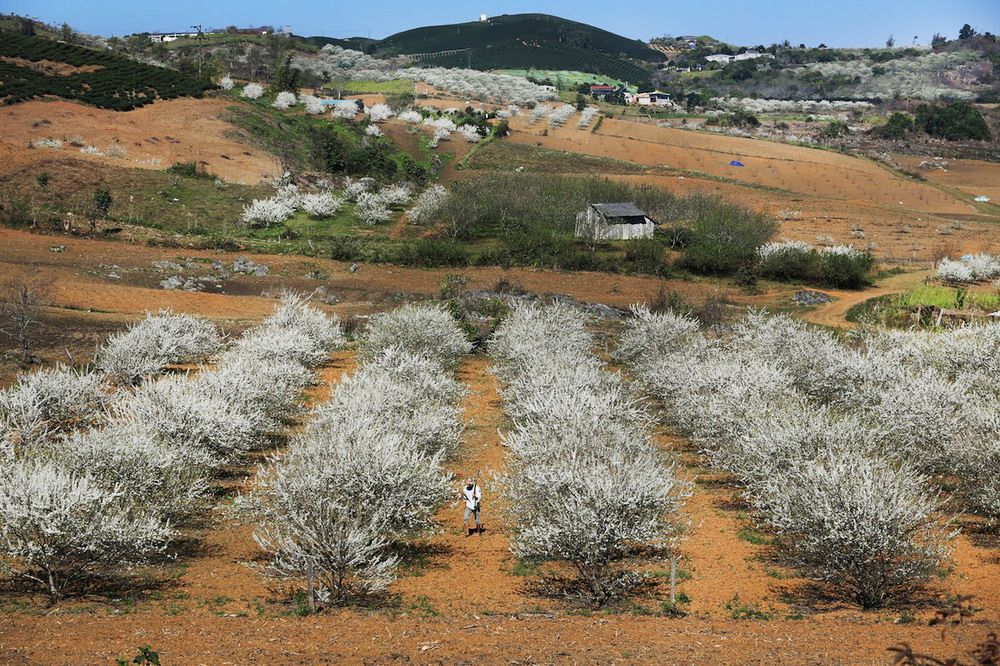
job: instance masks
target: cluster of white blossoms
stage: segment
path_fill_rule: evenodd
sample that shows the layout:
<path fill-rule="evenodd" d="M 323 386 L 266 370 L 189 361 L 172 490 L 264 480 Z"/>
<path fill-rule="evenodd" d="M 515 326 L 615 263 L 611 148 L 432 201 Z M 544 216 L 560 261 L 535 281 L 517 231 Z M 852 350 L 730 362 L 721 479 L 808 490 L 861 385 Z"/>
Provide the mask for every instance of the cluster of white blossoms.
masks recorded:
<path fill-rule="evenodd" d="M 326 81 L 364 80 L 387 81 L 397 79 L 407 79 L 426 83 L 437 89 L 454 95 L 482 101 L 525 103 L 555 98 L 554 93 L 521 77 L 462 68 L 430 68 L 412 67 L 400 68 L 393 61 L 375 58 L 360 52 L 328 44 L 322 48 L 316 56 L 298 57 L 293 60 L 293 66 Z"/>
<path fill-rule="evenodd" d="M 368 330 L 360 368 L 334 388 L 329 402 L 318 405 L 303 433 L 294 439 L 288 453 L 261 470 L 257 489 L 240 499 L 239 505 L 259 523 L 253 536 L 270 557 L 270 573 L 279 577 L 314 578 L 316 600 L 330 604 L 349 603 L 384 591 L 393 580 L 399 562 L 398 547 L 433 530 L 435 513 L 449 496 L 450 476 L 443 468 L 444 459 L 460 446 L 462 426 L 457 402 L 465 392 L 449 371 L 470 348 L 455 320 L 438 307 L 410 306 L 374 318 Z"/>
<path fill-rule="evenodd" d="M 652 417 L 639 396 L 618 374 L 606 371 L 591 351 L 594 343 L 583 314 L 560 303 L 548 306 L 525 305 L 517 308 L 501 324 L 490 343 L 490 351 L 497 364 L 495 372 L 503 382 L 502 397 L 514 427 L 503 438 L 510 451 L 509 472 L 503 481 L 513 520 L 512 551 L 521 558 L 568 562 L 578 575 L 574 591 L 598 606 L 606 603 L 641 581 L 641 575 L 623 562 L 641 550 L 669 549 L 676 530 L 676 514 L 686 493 L 686 485 L 677 479 L 672 461 L 651 440 Z"/>
<path fill-rule="evenodd" d="M 1000 276 L 1000 257 L 984 253 L 965 255 L 956 260 L 946 258 L 941 260 L 937 266 L 937 277 L 945 282 L 954 283 L 970 283 L 988 280 Z"/>
<path fill-rule="evenodd" d="M 264 93 L 264 88 L 261 84 L 255 83 L 248 83 L 243 88 L 241 94 L 244 98 L 254 100 L 261 98 Z"/>

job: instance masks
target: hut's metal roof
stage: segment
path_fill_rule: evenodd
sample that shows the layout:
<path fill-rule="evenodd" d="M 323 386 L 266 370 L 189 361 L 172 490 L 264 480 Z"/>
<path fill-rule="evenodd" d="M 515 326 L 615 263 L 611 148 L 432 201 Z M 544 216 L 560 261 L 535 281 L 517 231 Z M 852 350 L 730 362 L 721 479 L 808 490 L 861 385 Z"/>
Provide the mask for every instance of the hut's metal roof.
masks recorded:
<path fill-rule="evenodd" d="M 619 203 L 598 203 L 590 204 L 594 209 L 605 217 L 623 218 L 640 217 L 646 217 L 646 214 L 632 202 L 623 202 Z"/>

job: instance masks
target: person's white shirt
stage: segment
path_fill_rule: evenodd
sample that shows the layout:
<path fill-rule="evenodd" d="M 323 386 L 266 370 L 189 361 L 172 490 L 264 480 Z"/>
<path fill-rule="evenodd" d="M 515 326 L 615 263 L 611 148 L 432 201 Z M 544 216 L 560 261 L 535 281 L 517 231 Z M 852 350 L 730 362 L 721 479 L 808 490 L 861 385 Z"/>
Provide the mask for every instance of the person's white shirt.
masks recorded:
<path fill-rule="evenodd" d="M 477 503 L 481 500 L 481 491 L 478 484 L 474 484 L 472 489 L 470 490 L 467 485 L 463 487 L 463 494 L 465 498 L 467 508 L 475 511 Z"/>

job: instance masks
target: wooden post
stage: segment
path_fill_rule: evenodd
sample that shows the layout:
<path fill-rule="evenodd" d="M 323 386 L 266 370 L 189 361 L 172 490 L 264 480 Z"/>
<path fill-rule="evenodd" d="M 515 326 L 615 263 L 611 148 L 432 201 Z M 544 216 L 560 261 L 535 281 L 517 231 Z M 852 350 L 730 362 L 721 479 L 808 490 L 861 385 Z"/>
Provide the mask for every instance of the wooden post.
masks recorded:
<path fill-rule="evenodd" d="M 311 614 L 315 612 L 314 576 L 314 564 L 311 558 L 308 561 L 307 571 L 308 601 Z"/>
<path fill-rule="evenodd" d="M 672 556 L 670 562 L 670 595 L 671 603 L 676 603 L 676 556 Z"/>

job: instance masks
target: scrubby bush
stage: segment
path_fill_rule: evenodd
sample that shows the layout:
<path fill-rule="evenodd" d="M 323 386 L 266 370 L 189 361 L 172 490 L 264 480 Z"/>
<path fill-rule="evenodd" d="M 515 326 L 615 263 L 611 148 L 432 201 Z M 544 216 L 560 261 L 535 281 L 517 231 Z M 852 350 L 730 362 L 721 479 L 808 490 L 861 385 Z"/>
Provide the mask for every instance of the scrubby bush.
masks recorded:
<path fill-rule="evenodd" d="M 306 113 L 306 114 L 316 116 L 323 114 L 325 110 L 325 108 L 320 99 L 311 95 L 300 95 L 299 100 L 302 104 Z"/>
<path fill-rule="evenodd" d="M 458 324 L 448 311 L 441 306 L 408 304 L 389 312 L 373 315 L 365 334 L 361 355 L 367 359 L 374 358 L 388 349 L 396 348 L 433 359 L 446 368 L 454 367 L 461 361 L 461 357 L 471 351 L 472 346 Z"/>
<path fill-rule="evenodd" d="M 365 134 L 369 136 L 377 138 L 383 136 L 381 129 L 375 124 L 371 124 L 365 127 Z"/>
<path fill-rule="evenodd" d="M 277 357 L 265 358 L 237 350 L 222 354 L 215 370 L 203 369 L 194 380 L 211 392 L 227 396 L 231 403 L 243 409 L 259 408 L 268 417 L 275 420 L 287 419 L 297 413 L 299 399 L 302 391 L 311 381 L 311 372 L 294 359 Z"/>
<path fill-rule="evenodd" d="M 690 241 L 681 260 L 682 265 L 695 272 L 706 274 L 732 274 L 742 269 L 751 269 L 757 264 L 757 250 L 772 238 L 777 230 L 777 222 L 764 215 L 735 206 L 717 203 L 696 212 L 690 224 Z"/>
<path fill-rule="evenodd" d="M 772 279 L 786 281 L 798 281 L 832 288 L 859 289 L 872 284 L 872 275 L 876 261 L 870 252 L 858 250 L 850 246 L 835 246 L 818 249 L 800 241 L 766 243 L 758 249 L 760 275 Z"/>
<path fill-rule="evenodd" d="M 341 346 L 344 341 L 342 328 L 336 315 L 329 316 L 308 304 L 303 297 L 289 293 L 284 295 L 274 314 L 263 320 L 260 326 L 250 330 L 234 343 L 233 349 L 243 354 L 268 360 L 291 360 L 308 367 L 314 367 L 322 363 L 330 353 Z"/>
<path fill-rule="evenodd" d="M 227 91 L 231 90 L 235 87 L 235 83 L 232 78 L 228 76 L 223 76 L 220 81 L 219 84 L 222 89 Z"/>
<path fill-rule="evenodd" d="M 3 569 L 14 576 L 40 584 L 54 602 L 69 590 L 82 588 L 93 577 L 111 573 L 121 573 L 123 566 L 142 561 L 161 553 L 174 534 L 158 517 L 137 512 L 123 501 L 123 493 L 118 488 L 108 490 L 86 476 L 70 473 L 53 464 L 34 461 L 18 461 L 0 468 L 0 551 Z"/>
<path fill-rule="evenodd" d="M 967 140 L 978 140 L 987 141 L 991 140 L 991 134 L 987 125 L 979 110 L 967 101 L 957 101 L 941 105 L 933 105 L 921 104 L 915 109 L 915 121 L 926 133 L 933 137 L 943 138 L 950 141 Z"/>
<path fill-rule="evenodd" d="M 620 336 L 618 346 L 614 355 L 615 359 L 628 365 L 632 365 L 668 354 L 684 347 L 687 338 L 697 332 L 699 327 L 697 320 L 685 314 L 678 314 L 672 311 L 653 313 L 645 306 L 633 306 L 631 310 L 632 318 L 627 320 Z"/>
<path fill-rule="evenodd" d="M 252 228 L 257 228 L 275 226 L 281 224 L 295 213 L 298 202 L 296 198 L 278 196 L 266 199 L 255 199 L 245 206 L 240 218 L 241 223 Z"/>
<path fill-rule="evenodd" d="M 213 353 L 219 348 L 220 338 L 213 324 L 207 320 L 189 315 L 172 313 L 167 309 L 155 315 L 148 313 L 145 319 L 134 324 L 126 331 L 114 334 L 98 349 L 95 358 L 95 366 L 114 382 L 122 384 L 135 383 L 145 376 L 159 371 L 170 364 L 193 361 Z"/>

